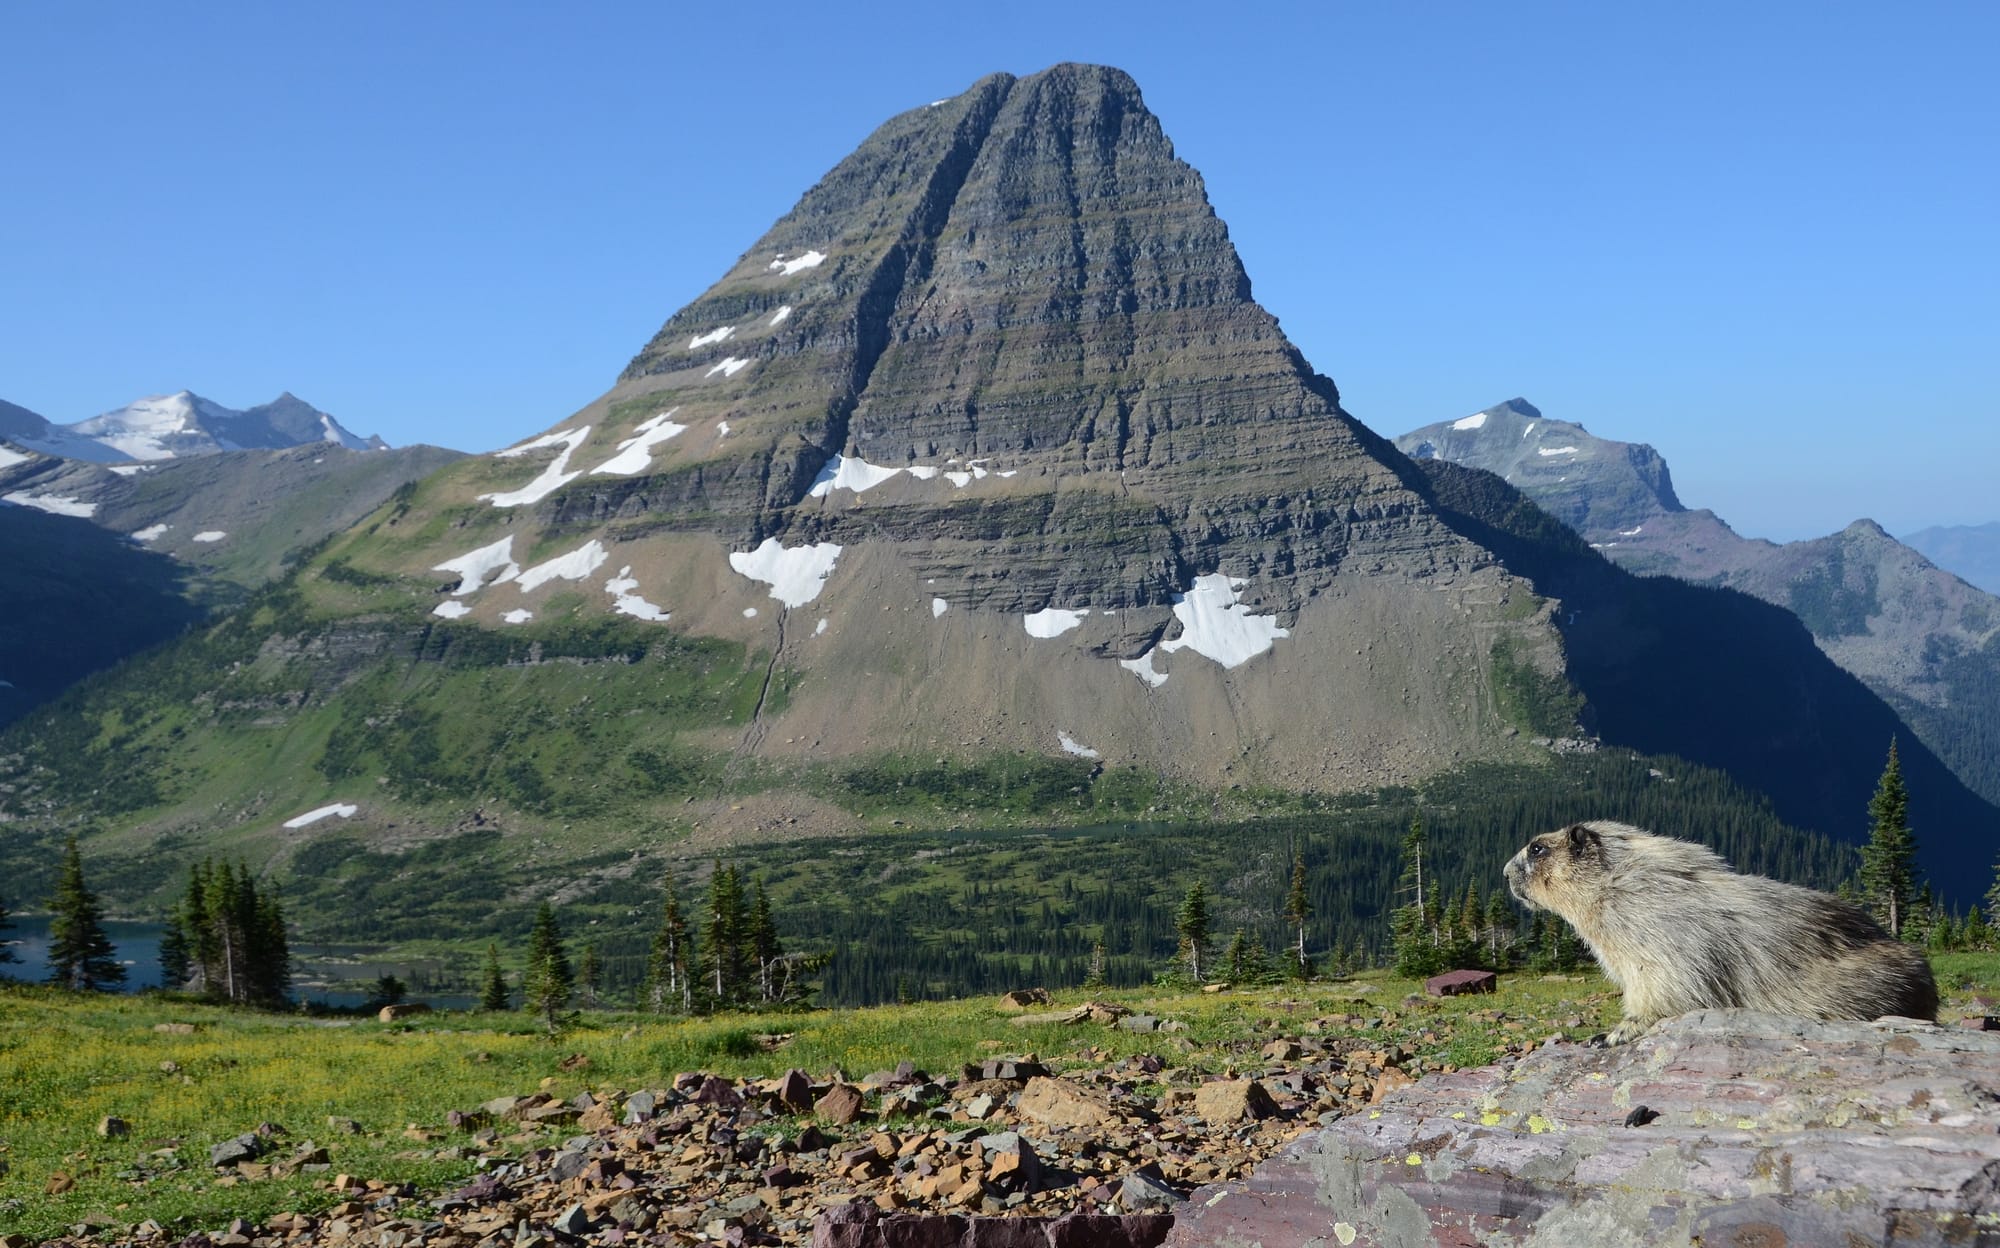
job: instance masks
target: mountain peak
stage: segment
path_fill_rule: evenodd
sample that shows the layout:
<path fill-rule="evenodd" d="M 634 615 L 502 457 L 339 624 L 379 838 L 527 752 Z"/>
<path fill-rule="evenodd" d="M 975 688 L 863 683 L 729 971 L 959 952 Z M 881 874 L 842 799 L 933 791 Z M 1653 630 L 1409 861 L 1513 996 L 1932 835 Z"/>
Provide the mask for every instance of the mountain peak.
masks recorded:
<path fill-rule="evenodd" d="M 1577 423 L 1549 418 L 1525 399 L 1514 398 L 1456 420 L 1429 425 L 1395 438 L 1397 447 L 1414 458 L 1435 458 L 1491 471 L 1532 496 L 1540 506 L 1586 536 L 1630 530 L 1656 515 L 1685 511 L 1675 494 L 1666 462 L 1652 446 L 1597 438 Z"/>
<path fill-rule="evenodd" d="M 22 443 L 47 454 L 92 461 L 155 460 L 241 449 L 274 449 L 323 442 L 358 450 L 386 447 L 380 438 L 361 438 L 341 426 L 334 418 L 286 391 L 273 401 L 240 412 L 185 389 L 167 394 L 149 395 L 121 407 L 67 426 L 52 426 Z"/>

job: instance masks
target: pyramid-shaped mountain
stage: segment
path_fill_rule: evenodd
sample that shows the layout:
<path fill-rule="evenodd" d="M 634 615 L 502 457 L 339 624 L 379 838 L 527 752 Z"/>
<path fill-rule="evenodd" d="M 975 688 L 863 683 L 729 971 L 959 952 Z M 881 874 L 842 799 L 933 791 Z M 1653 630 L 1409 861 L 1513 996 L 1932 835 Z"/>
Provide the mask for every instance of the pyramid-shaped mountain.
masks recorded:
<path fill-rule="evenodd" d="M 447 529 L 404 522 L 349 558 L 372 573 L 449 576 L 435 613 L 491 625 L 568 611 L 671 615 L 673 627 L 762 646 L 805 673 L 780 722 L 751 736 L 761 753 L 971 745 L 1039 751 L 1073 748 L 1193 778 L 1347 782 L 1410 775 L 1505 740 L 1483 673 L 1495 638 L 1510 636 L 1523 661 L 1560 670 L 1559 642 L 1527 588 L 1434 514 L 1408 461 L 1348 415 L 1258 304 L 1224 226 L 1125 73 L 1068 64 L 1023 79 L 1000 74 L 949 100 L 892 118 L 816 186 L 709 290 L 667 321 L 607 395 L 546 433 L 432 481 L 413 506 L 451 519 Z M 1444 662 L 1465 676 L 1448 690 L 1418 676 Z M 1341 733 L 1296 732 L 1333 718 Z"/>

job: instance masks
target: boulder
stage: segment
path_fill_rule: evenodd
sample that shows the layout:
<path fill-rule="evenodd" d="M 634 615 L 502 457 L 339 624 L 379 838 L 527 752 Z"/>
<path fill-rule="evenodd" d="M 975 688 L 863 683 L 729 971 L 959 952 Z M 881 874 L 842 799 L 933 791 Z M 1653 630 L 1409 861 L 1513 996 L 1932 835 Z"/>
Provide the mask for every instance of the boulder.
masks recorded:
<path fill-rule="evenodd" d="M 852 1085 L 844 1083 L 836 1083 L 814 1103 L 814 1112 L 834 1126 L 849 1125 L 865 1114 L 865 1103 L 861 1091 Z"/>
<path fill-rule="evenodd" d="M 1745 1011 L 1703 1011 L 1665 1021 L 1635 1042 L 1609 1049 L 1554 1043 L 1514 1062 L 1425 1078 L 1386 1098 L 1376 1110 L 1340 1119 L 1260 1166 L 1248 1180 L 1201 1188 L 1183 1208 L 1168 1242 L 1177 1246 L 1335 1242 L 1351 1247 L 1390 1244 L 1989 1244 L 2000 1207 L 2000 1035 L 1905 1021 L 1814 1022 Z"/>
<path fill-rule="evenodd" d="M 1010 1011 L 1024 1010 L 1037 1006 L 1044 1006 L 1052 1003 L 1052 996 L 1046 988 L 1033 988 L 1010 991 L 1001 997 L 998 1004 L 1000 1009 Z"/>
<path fill-rule="evenodd" d="M 1118 1117 L 1103 1094 L 1064 1079 L 1038 1076 L 1030 1079 L 1020 1096 L 1016 1109 L 1022 1116 L 1048 1126 L 1093 1128 L 1116 1122 Z"/>
<path fill-rule="evenodd" d="M 1262 1119 L 1278 1112 L 1278 1106 L 1267 1090 L 1256 1080 L 1219 1080 L 1203 1084 L 1195 1094 L 1195 1112 L 1206 1122 L 1212 1124 Z"/>
<path fill-rule="evenodd" d="M 1427 995 L 1440 997 L 1478 993 L 1491 993 L 1497 991 L 1497 976 L 1494 972 L 1478 970 L 1455 970 L 1426 979 L 1425 988 Z"/>

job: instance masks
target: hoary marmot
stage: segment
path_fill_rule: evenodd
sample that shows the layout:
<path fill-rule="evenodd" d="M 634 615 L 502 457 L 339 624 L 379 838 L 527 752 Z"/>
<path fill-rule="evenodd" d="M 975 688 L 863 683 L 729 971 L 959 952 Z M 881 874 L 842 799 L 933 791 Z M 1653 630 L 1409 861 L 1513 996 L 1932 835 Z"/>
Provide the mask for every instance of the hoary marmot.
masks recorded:
<path fill-rule="evenodd" d="M 1873 1019 L 1887 1014 L 1935 1021 L 1938 999 L 1931 968 L 1920 950 L 1892 938 L 1861 909 L 1823 892 L 1735 872 L 1707 847 L 1610 821 L 1590 821 L 1538 836 L 1508 861 L 1504 874 L 1515 898 L 1565 918 L 1586 941 L 1608 978 L 1623 989 L 1623 1019 L 1604 1039 L 1610 1045 L 1634 1039 L 1661 1018 L 1703 1008 L 1741 1007 L 1817 1019 Z"/>

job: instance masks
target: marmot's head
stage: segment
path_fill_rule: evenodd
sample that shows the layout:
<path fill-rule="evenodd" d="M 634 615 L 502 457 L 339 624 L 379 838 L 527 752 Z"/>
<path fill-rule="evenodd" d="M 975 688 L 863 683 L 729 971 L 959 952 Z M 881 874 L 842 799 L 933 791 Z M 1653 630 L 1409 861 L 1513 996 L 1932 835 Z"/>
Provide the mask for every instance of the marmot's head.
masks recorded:
<path fill-rule="evenodd" d="M 1605 840 L 1589 823 L 1578 823 L 1534 838 L 1507 863 L 1504 872 L 1511 894 L 1530 907 L 1548 910 L 1567 917 L 1579 911 L 1597 890 L 1593 882 L 1603 876 Z"/>

